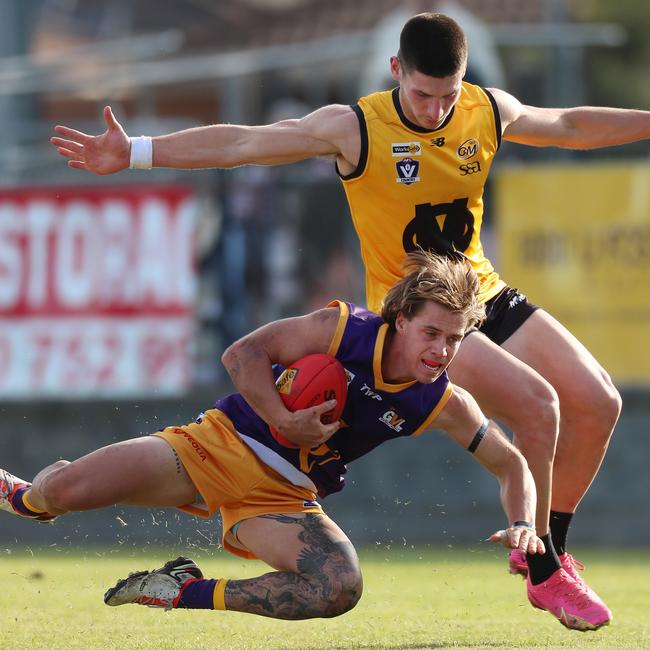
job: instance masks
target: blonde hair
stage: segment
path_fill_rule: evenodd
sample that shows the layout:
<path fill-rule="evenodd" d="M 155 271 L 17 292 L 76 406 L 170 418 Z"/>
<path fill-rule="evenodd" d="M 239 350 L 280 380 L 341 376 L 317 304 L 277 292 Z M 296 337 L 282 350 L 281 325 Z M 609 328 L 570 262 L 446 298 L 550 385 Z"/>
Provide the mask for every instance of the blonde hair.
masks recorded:
<path fill-rule="evenodd" d="M 473 327 L 483 319 L 485 310 L 478 298 L 479 280 L 468 259 L 460 253 L 450 257 L 433 254 L 420 248 L 407 255 L 403 264 L 405 277 L 389 290 L 382 304 L 381 317 L 390 325 L 391 329 L 395 330 L 395 320 L 400 312 L 409 320 L 415 316 L 427 302 L 433 301 L 452 312 L 464 315 L 467 321 L 466 329 Z"/>

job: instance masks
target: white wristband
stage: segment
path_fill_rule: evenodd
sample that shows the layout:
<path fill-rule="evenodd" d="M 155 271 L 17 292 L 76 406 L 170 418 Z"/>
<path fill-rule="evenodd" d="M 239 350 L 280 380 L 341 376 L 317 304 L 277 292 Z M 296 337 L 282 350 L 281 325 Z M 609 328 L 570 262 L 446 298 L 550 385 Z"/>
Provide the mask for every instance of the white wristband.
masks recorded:
<path fill-rule="evenodd" d="M 148 170 L 152 169 L 153 150 L 152 143 L 152 138 L 148 136 L 130 137 L 131 146 L 130 155 L 130 169 L 143 169 Z"/>

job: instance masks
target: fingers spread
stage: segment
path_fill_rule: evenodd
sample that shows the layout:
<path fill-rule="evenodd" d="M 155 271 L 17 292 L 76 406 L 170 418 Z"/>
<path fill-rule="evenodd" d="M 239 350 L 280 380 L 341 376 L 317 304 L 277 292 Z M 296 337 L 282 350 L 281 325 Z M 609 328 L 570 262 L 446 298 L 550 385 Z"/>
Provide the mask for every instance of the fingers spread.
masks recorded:
<path fill-rule="evenodd" d="M 54 130 L 57 133 L 78 143 L 83 144 L 91 140 L 93 136 L 88 135 L 71 128 L 60 125 L 57 125 Z"/>
<path fill-rule="evenodd" d="M 84 150 L 84 146 L 73 141 L 61 138 L 53 137 L 49 140 L 54 146 L 63 148 L 72 151 L 82 152 Z"/>
<path fill-rule="evenodd" d="M 67 164 L 68 164 L 69 167 L 86 171 L 89 171 L 85 163 L 81 161 L 73 160 L 69 160 Z"/>

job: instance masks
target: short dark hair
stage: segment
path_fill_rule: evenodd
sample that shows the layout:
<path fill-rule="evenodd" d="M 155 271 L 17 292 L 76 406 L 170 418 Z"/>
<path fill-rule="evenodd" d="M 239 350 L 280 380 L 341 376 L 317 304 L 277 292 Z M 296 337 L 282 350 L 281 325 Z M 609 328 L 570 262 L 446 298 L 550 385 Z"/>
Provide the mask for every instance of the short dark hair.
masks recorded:
<path fill-rule="evenodd" d="M 416 71 L 429 76 L 439 78 L 447 77 L 457 73 L 465 66 L 467 59 L 467 43 L 464 31 L 453 19 L 443 14 L 427 12 L 416 15 L 407 21 L 400 34 L 400 47 L 398 53 L 400 64 L 406 73 Z"/>

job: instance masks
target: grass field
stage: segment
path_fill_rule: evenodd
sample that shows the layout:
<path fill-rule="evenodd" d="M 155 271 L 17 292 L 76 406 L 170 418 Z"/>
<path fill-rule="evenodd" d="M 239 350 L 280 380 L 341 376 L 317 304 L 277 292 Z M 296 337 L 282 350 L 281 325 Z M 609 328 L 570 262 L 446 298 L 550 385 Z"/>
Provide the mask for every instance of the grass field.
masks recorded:
<path fill-rule="evenodd" d="M 183 650 L 214 649 L 261 649 L 332 650 L 340 648 L 375 648 L 414 650 L 430 648 L 595 648 L 608 650 L 650 648 L 650 558 L 647 551 L 579 552 L 579 558 L 588 564 L 588 581 L 606 600 L 616 616 L 611 626 L 592 634 L 566 630 L 548 614 L 528 606 L 521 579 L 506 574 L 505 552 L 497 549 L 426 551 L 378 548 L 361 553 L 365 584 L 364 596 L 356 609 L 336 619 L 293 622 L 276 621 L 233 612 L 163 611 L 136 606 L 106 607 L 101 599 L 105 589 L 130 571 L 156 567 L 179 553 L 135 549 L 101 552 L 91 548 L 60 552 L 0 550 L 0 649 L 5 650 L 100 650 L 165 649 Z M 208 576 L 244 577 L 268 571 L 265 564 L 236 560 L 221 551 L 213 554 L 191 554 Z"/>

